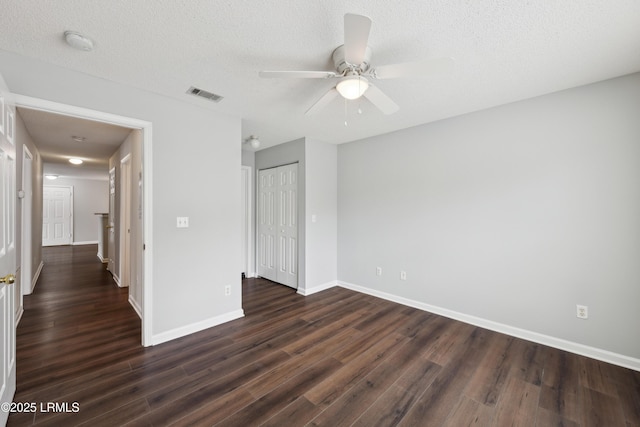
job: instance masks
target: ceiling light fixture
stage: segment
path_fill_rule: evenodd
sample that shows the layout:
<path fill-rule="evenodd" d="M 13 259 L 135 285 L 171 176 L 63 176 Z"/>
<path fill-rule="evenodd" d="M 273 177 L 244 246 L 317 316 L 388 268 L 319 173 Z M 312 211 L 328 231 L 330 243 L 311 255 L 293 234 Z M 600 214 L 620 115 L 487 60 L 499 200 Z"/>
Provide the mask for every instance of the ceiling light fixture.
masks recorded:
<path fill-rule="evenodd" d="M 245 141 L 250 144 L 252 148 L 257 149 L 260 147 L 260 142 L 258 138 L 256 136 L 252 135 Z"/>
<path fill-rule="evenodd" d="M 76 142 L 84 142 L 86 141 L 86 137 L 78 136 L 74 136 L 76 135 L 72 136 L 71 135 L 71 139 L 75 141 Z"/>
<path fill-rule="evenodd" d="M 71 158 L 70 157 L 69 162 L 75 165 L 79 165 L 83 163 L 83 160 L 82 160 L 78 158 Z"/>
<path fill-rule="evenodd" d="M 92 51 L 94 46 L 93 41 L 89 38 L 76 31 L 65 31 L 64 36 L 67 43 L 72 47 L 79 50 L 86 51 Z"/>
<path fill-rule="evenodd" d="M 337 84 L 336 88 L 340 95 L 349 100 L 353 100 L 357 99 L 363 95 L 369 86 L 367 79 L 358 75 L 349 75 L 341 79 L 341 81 Z"/>
<path fill-rule="evenodd" d="M 54 174 L 47 174 L 46 173 L 45 178 L 49 180 L 54 180 L 58 179 L 59 176 Z"/>

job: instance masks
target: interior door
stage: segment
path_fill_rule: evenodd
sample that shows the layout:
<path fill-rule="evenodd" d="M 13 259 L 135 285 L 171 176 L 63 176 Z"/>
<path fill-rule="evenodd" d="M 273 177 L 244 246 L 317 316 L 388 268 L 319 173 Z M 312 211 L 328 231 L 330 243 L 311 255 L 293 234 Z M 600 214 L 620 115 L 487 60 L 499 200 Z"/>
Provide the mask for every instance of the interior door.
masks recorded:
<path fill-rule="evenodd" d="M 16 270 L 16 259 L 15 228 L 16 220 L 15 166 L 16 154 L 14 138 L 15 108 L 8 101 L 10 95 L 0 75 L 0 225 L 0 402 L 1 406 L 12 401 L 16 388 L 15 347 L 15 287 L 13 283 Z M 0 411 L 0 425 L 5 425 L 8 418 L 8 411 Z"/>
<path fill-rule="evenodd" d="M 258 178 L 258 275 L 273 281 L 292 287 L 297 289 L 298 253 L 297 189 L 298 183 L 298 164 L 293 164 L 259 171 Z"/>
<path fill-rule="evenodd" d="M 55 186 L 43 186 L 43 238 L 42 242 L 43 246 L 68 245 L 72 243 L 72 203 L 73 191 L 71 187 Z"/>

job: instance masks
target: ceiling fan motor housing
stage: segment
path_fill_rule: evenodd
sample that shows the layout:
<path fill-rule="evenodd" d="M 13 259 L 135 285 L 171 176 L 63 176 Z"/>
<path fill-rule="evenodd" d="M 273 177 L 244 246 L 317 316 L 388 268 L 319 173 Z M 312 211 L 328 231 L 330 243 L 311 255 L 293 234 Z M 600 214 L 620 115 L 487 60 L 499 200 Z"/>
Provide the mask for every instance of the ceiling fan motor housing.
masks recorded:
<path fill-rule="evenodd" d="M 333 61 L 338 74 L 344 74 L 348 71 L 356 71 L 358 74 L 366 72 L 370 68 L 371 52 L 372 54 L 370 47 L 367 46 L 364 57 L 364 61 L 360 64 L 349 64 L 345 59 L 345 52 L 344 45 L 341 45 L 333 51 L 332 56 Z"/>

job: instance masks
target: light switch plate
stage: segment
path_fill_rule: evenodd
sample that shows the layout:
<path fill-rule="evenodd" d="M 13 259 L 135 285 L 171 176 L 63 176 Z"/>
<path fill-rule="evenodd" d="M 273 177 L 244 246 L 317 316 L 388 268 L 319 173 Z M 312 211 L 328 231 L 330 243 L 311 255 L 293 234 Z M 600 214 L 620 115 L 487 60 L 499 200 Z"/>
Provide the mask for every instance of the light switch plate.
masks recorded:
<path fill-rule="evenodd" d="M 189 218 L 187 217 L 177 217 L 177 228 L 188 228 L 189 226 Z"/>

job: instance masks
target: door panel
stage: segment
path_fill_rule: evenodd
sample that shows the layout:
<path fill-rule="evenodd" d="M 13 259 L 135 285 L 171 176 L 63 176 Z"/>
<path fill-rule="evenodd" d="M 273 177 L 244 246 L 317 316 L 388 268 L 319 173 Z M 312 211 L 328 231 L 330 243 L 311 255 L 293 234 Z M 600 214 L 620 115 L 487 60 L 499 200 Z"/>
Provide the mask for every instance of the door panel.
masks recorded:
<path fill-rule="evenodd" d="M 8 101 L 10 95 L 0 75 L 0 151 L 0 277 L 16 274 L 15 238 L 16 190 L 15 176 L 16 166 L 16 152 L 14 142 L 14 131 L 15 109 Z M 12 401 L 16 390 L 15 361 L 15 284 L 6 283 L 0 283 L 0 404 L 4 404 Z M 8 417 L 8 412 L 0 410 L 0 425 L 5 425 Z"/>

